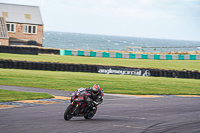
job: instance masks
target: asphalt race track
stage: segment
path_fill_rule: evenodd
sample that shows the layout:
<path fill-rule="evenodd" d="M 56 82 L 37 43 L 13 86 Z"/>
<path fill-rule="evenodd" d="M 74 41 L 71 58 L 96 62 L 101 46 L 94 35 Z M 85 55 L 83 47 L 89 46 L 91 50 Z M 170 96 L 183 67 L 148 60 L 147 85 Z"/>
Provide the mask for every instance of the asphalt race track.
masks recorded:
<path fill-rule="evenodd" d="M 0 109 L 0 133 L 75 133 L 106 133 L 110 132 L 121 133 L 200 133 L 200 97 L 184 97 L 168 96 L 164 97 L 144 98 L 140 98 L 132 96 L 128 96 L 112 95 L 106 94 L 104 98 L 104 102 L 98 108 L 97 114 L 93 118 L 92 120 L 86 120 L 82 117 L 74 117 L 69 121 L 65 121 L 63 117 L 64 112 L 69 103 L 63 103 L 47 105 L 36 106 L 19 108 Z M 31 91 L 44 92 L 55 95 L 55 93 L 58 95 L 69 96 L 69 92 L 60 91 L 35 88 L 18 87 L 4 86 L 0 86 L 0 89 L 5 89 L 27 91 Z"/>

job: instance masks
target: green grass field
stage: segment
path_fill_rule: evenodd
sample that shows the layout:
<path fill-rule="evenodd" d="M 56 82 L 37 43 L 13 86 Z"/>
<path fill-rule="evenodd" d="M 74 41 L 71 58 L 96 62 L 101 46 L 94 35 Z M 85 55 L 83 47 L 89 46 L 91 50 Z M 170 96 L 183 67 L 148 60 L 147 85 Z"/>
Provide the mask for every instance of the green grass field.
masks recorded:
<path fill-rule="evenodd" d="M 129 59 L 109 58 L 105 58 L 77 56 L 70 56 L 50 55 L 32 55 L 14 54 L 0 53 L 0 59 L 4 59 L 21 60 L 34 61 L 53 62 L 67 63 L 84 64 L 92 64 L 101 65 L 120 66 L 132 67 L 149 68 L 167 69 L 174 70 L 184 70 L 182 69 L 191 70 L 196 70 L 200 71 L 200 61 L 198 60 L 161 60 L 141 59 Z"/>
<path fill-rule="evenodd" d="M 0 89 L 0 102 L 14 101 L 23 100 L 39 99 L 49 98 L 53 98 L 53 96 L 49 95 L 50 94 L 40 93 L 24 92 L 19 92 L 15 91 L 5 90 Z"/>
<path fill-rule="evenodd" d="M 0 69 L 0 84 L 3 85 L 24 86 L 31 87 L 54 89 L 70 91 L 74 91 L 81 87 L 90 87 L 95 84 L 99 84 L 106 93 L 131 94 L 139 94 L 143 95 L 148 94 L 171 95 L 180 94 L 185 95 L 183 94 L 190 95 L 200 95 L 200 80 L 192 79 L 171 78 L 157 77 L 148 77 L 128 75 L 113 75 L 93 73 L 80 73 L 72 72 L 50 71 L 42 71 L 30 70 L 4 69 Z"/>
<path fill-rule="evenodd" d="M 74 91 L 81 87 L 90 87 L 95 84 L 99 84 L 103 88 L 104 92 L 108 93 L 127 94 L 152 95 L 150 94 L 165 95 L 200 95 L 200 80 L 190 79 L 173 78 L 155 77 L 147 77 L 128 75 L 113 75 L 93 73 L 62 72 L 60 71 L 42 71 L 30 70 L 8 69 L 4 69 L 0 68 L 0 85 L 8 85 L 19 86 L 32 87 L 54 89 L 70 91 Z M 139 59 L 126 59 L 108 58 L 104 58 L 77 56 L 71 56 L 49 55 L 30 55 L 14 54 L 0 53 L 0 59 L 7 59 L 29 61 L 57 62 L 63 63 L 86 64 L 104 65 L 133 67 L 148 68 L 168 69 L 175 70 L 180 70 L 184 69 L 191 70 L 196 70 L 200 71 L 200 60 L 161 60 Z M 51 96 L 47 94 L 40 94 L 30 93 L 16 92 L 0 90 L 0 102 L 7 101 L 20 100 L 27 99 L 50 98 Z"/>

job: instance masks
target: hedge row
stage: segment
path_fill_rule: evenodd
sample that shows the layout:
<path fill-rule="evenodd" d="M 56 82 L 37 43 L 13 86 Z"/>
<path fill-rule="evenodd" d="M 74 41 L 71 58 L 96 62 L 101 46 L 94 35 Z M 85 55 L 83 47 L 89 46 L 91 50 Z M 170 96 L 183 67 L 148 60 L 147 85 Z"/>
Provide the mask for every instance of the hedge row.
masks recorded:
<path fill-rule="evenodd" d="M 21 61 L 5 60 L 1 59 L 0 62 L 0 68 L 9 68 L 20 69 L 39 70 L 59 71 L 63 71 L 80 72 L 85 72 L 98 73 L 98 69 L 106 67 L 106 68 L 119 69 L 117 70 L 123 69 L 127 70 L 134 69 L 145 70 L 149 70 L 150 72 L 150 76 L 160 77 L 164 77 L 183 78 L 187 78 L 200 79 L 200 72 L 196 71 L 190 71 L 184 70 L 186 71 L 168 70 L 151 69 L 145 68 L 133 68 L 109 66 L 94 65 L 80 64 L 71 64 L 63 63 L 45 62 L 37 62 Z"/>
<path fill-rule="evenodd" d="M 27 54 L 38 55 L 38 53 L 45 54 L 54 54 L 58 55 L 60 54 L 60 50 L 58 49 L 45 48 L 41 47 L 31 47 L 15 46 L 6 46 L 0 45 L 0 53 L 6 53 L 21 54 Z"/>

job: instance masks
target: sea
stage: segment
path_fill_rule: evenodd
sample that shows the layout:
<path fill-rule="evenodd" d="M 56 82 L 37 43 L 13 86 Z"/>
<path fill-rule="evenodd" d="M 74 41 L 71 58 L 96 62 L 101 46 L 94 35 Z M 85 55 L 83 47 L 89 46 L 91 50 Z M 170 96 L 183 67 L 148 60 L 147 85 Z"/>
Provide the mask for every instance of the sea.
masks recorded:
<path fill-rule="evenodd" d="M 149 50 L 149 52 L 158 52 L 161 50 L 157 48 L 153 48 L 155 47 L 171 47 L 192 46 L 199 46 L 199 47 L 189 47 L 188 51 L 200 50 L 200 46 L 200 41 L 194 41 L 180 40 L 160 39 L 149 38 L 135 37 L 118 36 L 104 35 L 90 34 L 76 33 L 64 32 L 48 31 L 44 31 L 43 42 L 43 46 L 46 47 L 50 48 L 69 49 L 73 49 L 94 50 L 99 50 L 120 51 L 125 51 L 127 46 L 130 47 L 145 47 L 147 48 L 143 48 L 143 52 L 147 52 Z M 163 48 L 162 51 L 165 51 L 168 50 Z M 180 48 L 176 48 L 175 50 L 180 50 Z M 133 50 L 137 51 L 137 48 Z M 150 47 L 148 50 L 147 47 Z M 170 48 L 173 49 L 174 51 L 174 48 Z"/>

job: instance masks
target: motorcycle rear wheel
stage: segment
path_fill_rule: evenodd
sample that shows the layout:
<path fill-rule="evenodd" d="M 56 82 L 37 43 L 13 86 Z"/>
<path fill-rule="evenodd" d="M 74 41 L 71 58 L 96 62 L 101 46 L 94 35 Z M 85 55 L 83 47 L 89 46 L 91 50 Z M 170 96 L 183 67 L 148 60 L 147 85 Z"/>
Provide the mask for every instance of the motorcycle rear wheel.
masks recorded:
<path fill-rule="evenodd" d="M 66 109 L 64 113 L 64 118 L 66 121 L 70 120 L 73 116 L 72 112 L 74 107 L 74 106 L 70 104 Z"/>
<path fill-rule="evenodd" d="M 91 112 L 90 112 L 86 115 L 83 117 L 86 119 L 92 119 L 92 117 L 96 114 L 96 110 L 95 110 Z"/>

